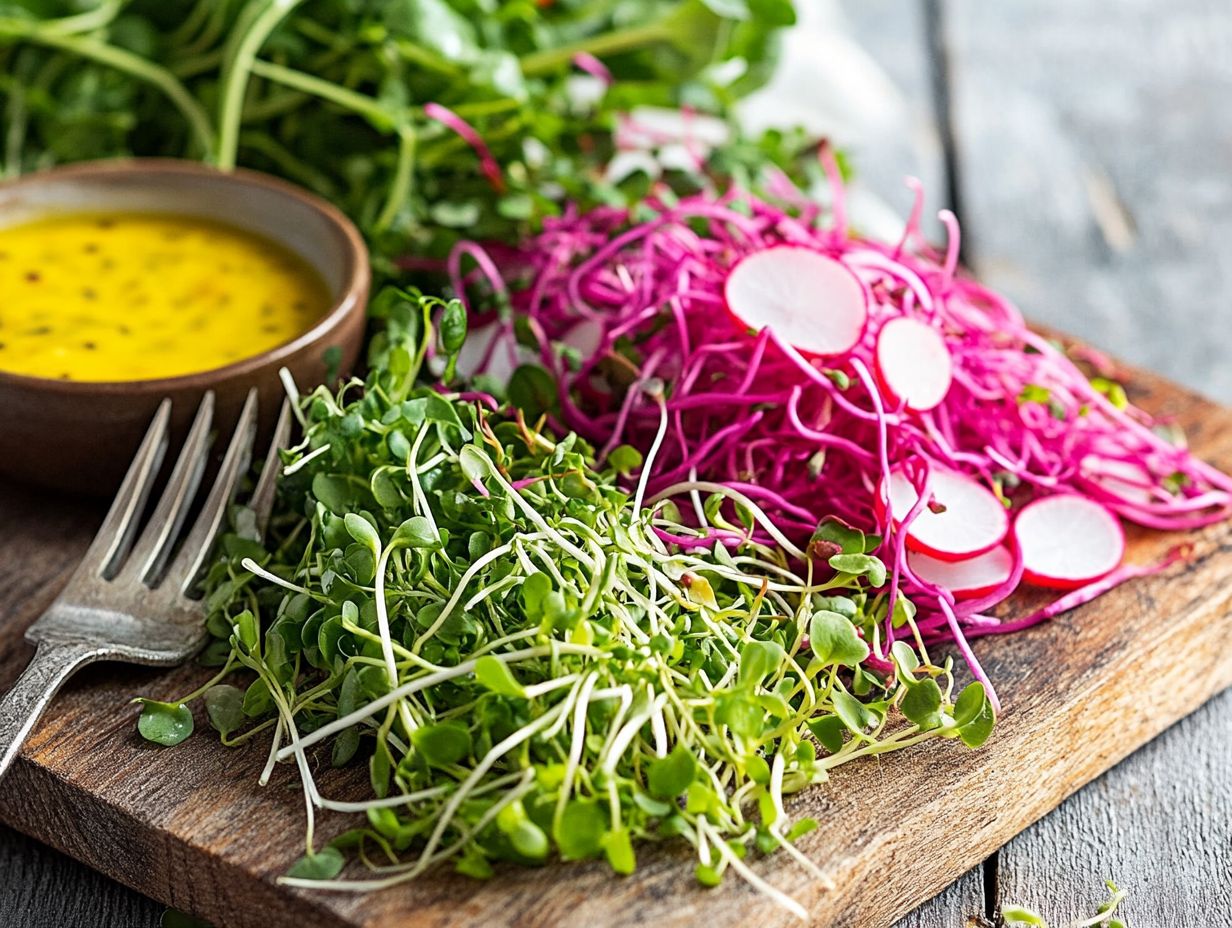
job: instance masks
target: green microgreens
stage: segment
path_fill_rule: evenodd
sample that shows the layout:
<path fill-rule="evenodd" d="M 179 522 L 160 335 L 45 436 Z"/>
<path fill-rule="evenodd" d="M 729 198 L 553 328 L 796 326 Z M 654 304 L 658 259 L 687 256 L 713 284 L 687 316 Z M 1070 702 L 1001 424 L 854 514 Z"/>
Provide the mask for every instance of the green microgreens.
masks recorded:
<path fill-rule="evenodd" d="M 618 473 L 639 464 L 626 452 L 599 471 L 592 450 L 574 435 L 556 439 L 518 410 L 501 414 L 421 382 L 430 348 L 448 372 L 465 333 L 455 304 L 387 290 L 373 304 L 386 329 L 372 341 L 369 377 L 301 398 L 303 440 L 283 456 L 277 509 L 264 546 L 244 516 L 206 579 L 209 629 L 229 642 L 229 663 L 252 674 L 246 693 L 216 680 L 204 691 L 209 720 L 230 744 L 244 725 L 275 726 L 269 762 L 296 762 L 310 815 L 305 857 L 284 880 L 293 885 L 367 890 L 406 881 L 445 859 L 470 876 L 488 876 L 493 861 L 604 858 L 618 874 L 633 871 L 640 842 L 680 837 L 697 849 L 699 881 L 710 886 L 732 869 L 799 915 L 800 905 L 761 880 L 742 860 L 751 845 L 766 853 L 781 847 L 822 880 L 825 876 L 791 844 L 814 823 L 790 820 L 784 799 L 846 762 L 945 736 L 976 746 L 988 736 L 993 714 L 978 682 L 956 694 L 949 664 L 935 666 L 898 641 L 888 663 L 874 664 L 868 644 L 885 619 L 885 566 L 869 553 L 877 541 L 839 522 L 823 523 L 808 553 L 793 546 L 750 499 L 722 485 L 691 481 L 636 506 L 617 484 Z M 327 747 L 335 765 L 366 759 L 374 798 L 341 803 L 321 795 L 314 778 L 316 752 Z M 321 850 L 313 842 L 313 813 L 317 808 L 363 813 L 367 821 Z M 368 878 L 337 878 L 347 848 L 375 869 Z M 712 549 L 666 543 L 722 530 Z M 686 525 L 671 497 L 690 495 L 696 522 Z M 896 606 L 895 620 L 914 629 L 913 608 Z"/>

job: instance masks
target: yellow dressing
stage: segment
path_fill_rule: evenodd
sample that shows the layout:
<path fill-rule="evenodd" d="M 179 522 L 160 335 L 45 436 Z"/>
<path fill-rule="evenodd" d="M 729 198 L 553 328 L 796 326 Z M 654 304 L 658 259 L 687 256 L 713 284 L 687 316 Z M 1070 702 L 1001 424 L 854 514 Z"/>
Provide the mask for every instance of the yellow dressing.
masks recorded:
<path fill-rule="evenodd" d="M 330 302 L 327 287 L 317 272 L 293 252 L 261 236 L 205 219 L 163 213 L 62 213 L 0 230 L 0 370 L 31 376 L 82 381 L 140 380 L 175 376 L 217 368 L 260 353 L 303 334 L 322 317 Z"/>

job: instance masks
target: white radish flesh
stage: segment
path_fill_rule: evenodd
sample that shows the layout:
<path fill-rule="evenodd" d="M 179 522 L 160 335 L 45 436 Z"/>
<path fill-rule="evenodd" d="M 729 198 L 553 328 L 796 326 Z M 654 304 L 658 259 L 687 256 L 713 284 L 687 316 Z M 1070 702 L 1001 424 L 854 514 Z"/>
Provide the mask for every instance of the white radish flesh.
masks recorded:
<path fill-rule="evenodd" d="M 725 297 L 729 311 L 744 327 L 759 331 L 767 326 L 783 341 L 809 356 L 831 356 L 845 354 L 858 344 L 866 327 L 868 315 L 866 296 L 858 278 L 840 262 L 806 248 L 781 246 L 754 253 L 741 260 L 728 275 L 725 286 Z"/>
<path fill-rule="evenodd" d="M 1009 520 L 1004 506 L 994 494 L 977 481 L 962 474 L 934 465 L 931 472 L 930 498 L 908 528 L 906 542 L 910 548 L 944 561 L 962 560 L 986 553 L 1000 544 L 1008 534 Z M 894 471 L 889 481 L 889 497 L 895 525 L 901 523 L 915 505 L 918 495 L 912 483 L 902 471 Z"/>
<path fill-rule="evenodd" d="M 920 579 L 951 592 L 956 599 L 978 598 L 989 594 L 1006 582 L 1014 570 L 1014 557 L 1005 546 L 999 546 L 983 554 L 959 561 L 945 561 L 917 552 L 908 552 L 908 564 L 912 572 Z"/>
<path fill-rule="evenodd" d="M 879 380 L 892 406 L 903 405 L 909 410 L 923 412 L 936 408 L 945 398 L 953 381 L 953 359 L 942 335 L 936 328 L 922 321 L 908 317 L 898 317 L 887 322 L 879 332 L 876 347 L 876 369 Z"/>
<path fill-rule="evenodd" d="M 1080 473 L 1083 478 L 1123 502 L 1134 504 L 1150 504 L 1156 501 L 1151 490 L 1155 483 L 1149 473 L 1133 462 L 1116 458 L 1107 458 L 1094 454 L 1089 454 L 1080 461 Z"/>
<path fill-rule="evenodd" d="M 1120 566 L 1125 552 L 1125 538 L 1120 522 L 1109 510 L 1088 498 L 1072 494 L 1060 494 L 1036 500 L 1024 507 L 1015 521 L 1014 532 L 1023 558 L 1025 579 L 1036 585 L 1059 589 L 1073 589 L 1102 578 Z"/>

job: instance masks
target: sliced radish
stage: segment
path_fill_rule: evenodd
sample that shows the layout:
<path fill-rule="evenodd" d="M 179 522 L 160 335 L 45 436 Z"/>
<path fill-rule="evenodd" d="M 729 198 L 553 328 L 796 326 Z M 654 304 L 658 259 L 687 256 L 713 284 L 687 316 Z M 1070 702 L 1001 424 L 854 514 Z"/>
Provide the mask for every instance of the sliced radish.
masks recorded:
<path fill-rule="evenodd" d="M 725 297 L 729 311 L 742 326 L 758 330 L 768 326 L 779 338 L 808 356 L 840 355 L 850 351 L 859 341 L 867 324 L 868 312 L 864 290 L 855 275 L 838 261 L 802 247 L 780 246 L 757 252 L 741 260 L 729 273 L 725 286 Z"/>
<path fill-rule="evenodd" d="M 945 561 L 917 552 L 909 552 L 908 563 L 913 573 L 922 580 L 948 590 L 958 599 L 978 598 L 989 594 L 1006 582 L 1013 572 L 1014 557 L 1005 546 L 998 546 L 986 553 L 959 561 Z"/>
<path fill-rule="evenodd" d="M 1009 519 L 1004 506 L 993 493 L 977 481 L 960 473 L 933 465 L 930 483 L 931 505 L 926 504 L 908 528 L 906 543 L 911 549 L 948 562 L 963 560 L 989 552 L 1003 541 L 1009 530 Z M 912 483 L 900 469 L 890 474 L 889 494 L 895 525 L 900 524 L 915 505 L 918 495 Z M 884 498 L 880 504 L 884 514 Z"/>
<path fill-rule="evenodd" d="M 562 343 L 576 350 L 583 359 L 589 359 L 597 352 L 603 342 L 605 331 L 601 323 L 592 319 L 583 319 L 571 327 L 561 339 Z"/>
<path fill-rule="evenodd" d="M 878 333 L 875 358 L 878 379 L 894 405 L 903 404 L 910 410 L 921 412 L 933 409 L 943 401 L 951 386 L 953 377 L 953 359 L 943 337 L 936 328 L 922 321 L 907 316 L 889 320 Z"/>
<path fill-rule="evenodd" d="M 1014 531 L 1024 561 L 1024 579 L 1036 585 L 1060 589 L 1073 589 L 1101 578 L 1120 566 L 1124 554 L 1125 540 L 1121 524 L 1111 512 L 1097 502 L 1074 494 L 1059 494 L 1037 500 L 1025 506 L 1016 519 Z"/>
<path fill-rule="evenodd" d="M 1079 469 L 1083 478 L 1121 500 L 1128 503 L 1148 504 L 1156 502 L 1150 488 L 1155 485 L 1155 481 L 1145 469 L 1130 461 L 1116 458 L 1106 458 L 1096 454 L 1087 454 L 1080 463 Z"/>

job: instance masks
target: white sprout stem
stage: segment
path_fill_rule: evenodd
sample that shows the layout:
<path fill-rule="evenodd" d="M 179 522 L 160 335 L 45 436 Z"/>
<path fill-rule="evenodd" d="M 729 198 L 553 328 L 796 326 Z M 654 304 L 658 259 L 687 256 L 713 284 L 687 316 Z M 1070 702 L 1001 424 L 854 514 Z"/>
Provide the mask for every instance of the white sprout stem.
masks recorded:
<path fill-rule="evenodd" d="M 331 445 L 325 444 L 304 455 L 298 460 L 288 465 L 283 469 L 282 474 L 284 477 L 292 475 L 297 472 L 313 460 L 329 451 Z"/>
<path fill-rule="evenodd" d="M 397 688 L 349 714 L 317 729 L 279 751 L 278 760 L 284 760 L 291 756 L 295 749 L 305 749 L 353 725 L 366 721 L 388 706 L 415 693 L 458 677 L 473 674 L 477 661 L 477 657 L 458 665 L 420 677 Z M 548 646 L 538 646 L 493 656 L 505 663 L 509 663 L 552 655 L 553 649 Z M 557 649 L 566 653 L 595 657 L 601 656 L 604 652 L 592 647 L 567 643 L 558 643 Z"/>
<path fill-rule="evenodd" d="M 376 567 L 374 596 L 376 604 L 376 614 L 379 637 L 388 678 L 391 688 L 398 685 L 398 675 L 385 595 L 385 575 L 390 557 L 395 548 L 390 544 L 380 554 Z"/>
<path fill-rule="evenodd" d="M 383 798 L 361 801 L 342 801 L 320 798 L 319 807 L 333 811 L 354 812 L 365 812 L 369 809 L 394 808 L 444 796 L 453 788 L 453 784 L 444 784 L 439 786 Z M 521 773 L 513 773 L 498 778 L 473 790 L 472 795 L 480 795 L 501 788 L 522 778 Z"/>
<path fill-rule="evenodd" d="M 297 585 L 274 574 L 260 566 L 252 558 L 245 558 L 240 562 L 243 568 L 251 573 L 287 590 L 311 596 L 314 594 L 304 587 Z"/>
<path fill-rule="evenodd" d="M 495 548 L 478 558 L 463 574 L 458 581 L 450 598 L 435 621 L 417 638 L 411 650 L 418 655 L 423 647 L 436 633 L 450 616 L 465 592 L 467 586 L 477 573 L 493 561 L 503 557 L 511 551 L 513 543 L 509 542 Z M 378 594 L 378 612 L 380 609 L 380 598 Z M 396 679 L 392 681 L 396 685 Z"/>
<path fill-rule="evenodd" d="M 463 831 L 454 843 L 435 853 L 427 860 L 421 859 L 413 864 L 400 868 L 397 875 L 378 880 L 332 880 L 324 881 L 304 878 L 278 877 L 279 884 L 308 889 L 326 889 L 342 891 L 365 892 L 387 888 L 407 882 L 415 878 L 429 866 L 451 856 L 480 832 L 507 806 L 521 799 L 533 786 L 534 771 L 528 768 L 521 776 L 518 786 L 506 793 L 484 813 L 472 828 Z"/>
<path fill-rule="evenodd" d="M 428 520 L 431 526 L 433 538 L 440 540 L 440 535 L 419 478 L 417 456 L 423 440 L 429 429 L 425 422 L 418 432 L 408 455 L 406 468 L 407 474 L 412 484 L 412 491 L 418 513 Z"/>
<path fill-rule="evenodd" d="M 257 783 L 262 787 L 267 785 L 278 759 L 277 754 L 282 740 L 284 729 L 284 722 L 280 716 L 276 724 L 267 761 Z"/>
<path fill-rule="evenodd" d="M 584 747 L 587 710 L 598 675 L 592 672 L 585 680 L 579 689 L 573 715 L 572 739 L 561 784 L 560 792 L 554 813 L 554 826 L 559 824 L 569 797 L 572 793 L 573 783 Z"/>
<path fill-rule="evenodd" d="M 649 501 L 651 505 L 659 501 L 690 490 L 697 490 L 721 494 L 738 502 L 747 507 L 755 519 L 787 553 L 801 560 L 806 560 L 806 554 L 797 547 L 777 528 L 760 507 L 744 494 L 725 485 L 703 481 L 690 481 L 675 484 L 659 492 Z"/>
<path fill-rule="evenodd" d="M 306 421 L 300 406 L 300 393 L 289 368 L 283 367 L 279 369 L 278 374 L 291 405 L 292 412 L 300 424 L 301 428 L 306 428 Z"/>
<path fill-rule="evenodd" d="M 655 458 L 658 454 L 664 440 L 668 425 L 668 415 L 665 401 L 661 391 L 654 396 L 660 408 L 660 422 L 658 430 L 644 461 L 635 495 L 633 507 L 633 515 L 635 519 L 639 518 L 642 511 L 644 498 Z"/>
<path fill-rule="evenodd" d="M 718 834 L 714 833 L 703 817 L 698 817 L 697 822 L 699 834 L 706 834 L 711 840 L 714 847 L 726 863 L 751 885 L 763 893 L 773 901 L 802 921 L 807 923 L 809 919 L 808 913 L 800 903 L 762 878 L 736 856 Z"/>
<path fill-rule="evenodd" d="M 549 726 L 563 710 L 564 706 L 558 705 L 540 717 L 513 733 L 491 748 L 463 781 L 442 810 L 436 824 L 419 857 L 420 862 L 426 861 L 440 841 L 462 802 L 473 790 L 481 778 L 498 760 L 520 744 L 530 739 L 540 730 Z"/>
<path fill-rule="evenodd" d="M 769 787 L 769 792 L 776 815 L 775 823 L 771 826 L 771 830 L 781 829 L 786 820 L 786 812 L 783 805 L 783 781 L 785 765 L 784 757 L 781 752 L 776 752 L 771 767 L 771 775 Z"/>
<path fill-rule="evenodd" d="M 665 757 L 668 753 L 668 742 L 664 719 L 663 704 L 661 703 L 651 717 L 650 721 L 653 738 L 655 743 L 654 750 L 657 757 Z M 661 698 L 666 702 L 667 693 L 662 693 Z"/>
<path fill-rule="evenodd" d="M 667 699 L 666 693 L 660 693 L 653 701 L 647 709 L 634 715 L 617 734 L 608 745 L 606 753 L 606 759 L 602 760 L 600 769 L 605 773 L 612 774 L 621 758 L 644 724 L 660 712 Z"/>

